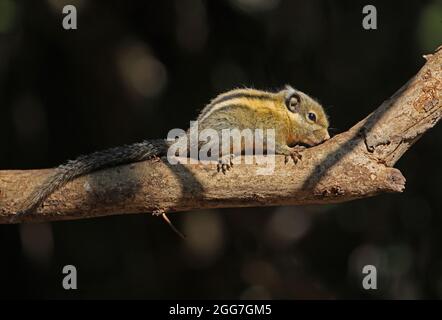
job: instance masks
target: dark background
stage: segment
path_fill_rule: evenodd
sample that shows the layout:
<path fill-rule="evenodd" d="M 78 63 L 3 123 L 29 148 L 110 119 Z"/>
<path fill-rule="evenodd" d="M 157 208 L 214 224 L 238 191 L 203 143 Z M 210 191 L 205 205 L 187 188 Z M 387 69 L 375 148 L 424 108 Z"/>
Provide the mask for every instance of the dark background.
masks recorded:
<path fill-rule="evenodd" d="M 372 111 L 416 73 L 424 63 L 423 54 L 432 52 L 442 41 L 442 1 L 317 1 L 255 0 L 210 1 L 190 0 L 162 1 L 112 1 L 70 0 L 26 1 L 0 0 L 0 169 L 21 169 L 51 167 L 74 157 L 100 149 L 150 138 L 165 137 L 171 128 L 186 128 L 205 104 L 218 93 L 240 86 L 251 86 L 262 89 L 278 89 L 288 83 L 319 99 L 327 109 L 335 133 L 344 131 Z M 337 205 L 321 206 L 236 209 L 189 212 L 171 215 L 175 223 L 188 237 L 184 242 L 162 221 L 149 215 L 130 215 L 45 224 L 0 226 L 0 298 L 417 298 L 442 298 L 442 266 L 441 157 L 442 128 L 438 126 L 423 137 L 396 165 L 407 178 L 406 191 L 399 195 L 386 195 Z M 65 291 L 62 287 L 62 267 L 68 264 L 76 265 L 78 272 L 78 290 Z M 66 4 L 76 5 L 78 12 L 78 31 L 62 29 L 62 7 Z M 374 264 L 378 271 L 378 290 L 362 290 L 362 265 Z M 378 30 L 365 31 L 362 27 L 362 6 L 374 4 L 378 12 Z"/>

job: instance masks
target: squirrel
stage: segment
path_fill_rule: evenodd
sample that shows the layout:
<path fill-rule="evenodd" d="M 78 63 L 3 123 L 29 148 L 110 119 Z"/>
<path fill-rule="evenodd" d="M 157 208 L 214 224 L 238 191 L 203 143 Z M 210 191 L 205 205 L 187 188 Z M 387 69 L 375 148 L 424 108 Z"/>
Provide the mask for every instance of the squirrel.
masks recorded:
<path fill-rule="evenodd" d="M 276 92 L 270 92 L 252 89 L 235 89 L 219 95 L 203 108 L 197 119 L 199 130 L 211 128 L 219 132 L 224 129 L 275 129 L 275 154 L 284 155 L 286 163 L 291 157 L 295 163 L 301 159 L 302 144 L 314 146 L 330 138 L 328 131 L 329 122 L 323 107 L 316 101 L 303 92 L 294 89 L 290 86 L 286 86 L 283 90 Z M 81 156 L 56 168 L 54 173 L 49 176 L 43 184 L 35 189 L 25 200 L 15 217 L 28 214 L 34 211 L 54 192 L 76 178 L 98 170 L 123 164 L 142 161 L 167 155 L 167 150 L 171 143 L 166 140 L 146 140 L 139 143 L 117 147 Z M 221 155 L 217 168 L 224 173 L 233 165 L 230 155 Z"/>

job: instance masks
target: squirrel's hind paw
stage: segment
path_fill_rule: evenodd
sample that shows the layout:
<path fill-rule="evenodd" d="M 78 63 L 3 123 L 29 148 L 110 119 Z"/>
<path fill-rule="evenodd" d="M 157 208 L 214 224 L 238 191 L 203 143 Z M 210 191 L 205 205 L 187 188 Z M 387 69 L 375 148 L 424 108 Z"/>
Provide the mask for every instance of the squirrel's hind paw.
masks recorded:
<path fill-rule="evenodd" d="M 233 158 L 236 156 L 233 154 L 229 154 L 227 155 L 221 156 L 218 161 L 217 167 L 217 171 L 220 172 L 222 172 L 224 175 L 228 171 L 233 167 Z"/>

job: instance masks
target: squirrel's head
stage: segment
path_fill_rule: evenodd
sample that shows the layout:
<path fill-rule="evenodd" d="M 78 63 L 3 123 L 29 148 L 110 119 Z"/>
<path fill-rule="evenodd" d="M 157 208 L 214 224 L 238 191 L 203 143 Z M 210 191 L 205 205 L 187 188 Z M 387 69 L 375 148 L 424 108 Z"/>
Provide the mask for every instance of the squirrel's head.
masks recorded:
<path fill-rule="evenodd" d="M 327 116 L 322 106 L 316 101 L 303 92 L 294 89 L 290 86 L 286 86 L 286 90 L 283 90 L 285 105 L 289 113 L 289 116 L 294 126 L 293 135 L 293 140 L 297 143 L 303 143 L 311 146 L 316 145 L 330 138 L 328 131 L 329 124 Z"/>

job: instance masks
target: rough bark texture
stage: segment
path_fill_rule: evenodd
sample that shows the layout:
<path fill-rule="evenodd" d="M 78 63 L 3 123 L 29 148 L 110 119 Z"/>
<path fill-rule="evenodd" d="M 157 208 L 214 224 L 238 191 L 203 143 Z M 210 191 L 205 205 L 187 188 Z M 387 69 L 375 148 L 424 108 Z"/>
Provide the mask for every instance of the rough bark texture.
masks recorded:
<path fill-rule="evenodd" d="M 174 212 L 195 209 L 252 206 L 266 206 L 335 203 L 371 196 L 386 192 L 400 192 L 404 189 L 405 179 L 399 170 L 392 167 L 396 162 L 424 132 L 434 126 L 440 119 L 442 112 L 441 96 L 442 90 L 442 49 L 424 57 L 428 60 L 421 71 L 370 115 L 346 132 L 340 134 L 323 144 L 304 151 L 302 162 L 284 164 L 284 158 L 278 155 L 273 175 L 256 175 L 257 165 L 238 164 L 225 175 L 217 172 L 215 164 L 191 164 L 171 165 L 164 159 L 149 161 L 103 170 L 78 179 L 53 194 L 35 214 L 23 218 L 21 222 L 77 219 L 127 213 L 152 213 Z M 23 198 L 42 182 L 52 169 L 44 170 L 0 171 L 0 223 L 9 223 Z"/>

